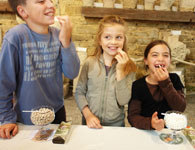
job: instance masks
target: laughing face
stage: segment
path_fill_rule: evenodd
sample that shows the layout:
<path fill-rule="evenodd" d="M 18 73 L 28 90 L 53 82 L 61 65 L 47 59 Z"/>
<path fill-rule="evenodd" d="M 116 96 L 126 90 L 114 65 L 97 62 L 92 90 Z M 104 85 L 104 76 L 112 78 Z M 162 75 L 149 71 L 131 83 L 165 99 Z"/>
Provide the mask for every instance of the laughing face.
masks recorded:
<path fill-rule="evenodd" d="M 119 49 L 123 49 L 125 38 L 124 30 L 124 26 L 117 24 L 113 24 L 115 25 L 111 25 L 104 27 L 103 31 L 101 35 L 100 42 L 100 44 L 103 50 L 103 55 L 107 57 L 112 57 L 114 58 L 117 53 L 117 52 Z"/>
<path fill-rule="evenodd" d="M 26 5 L 22 6 L 23 10 L 24 10 L 23 18 L 27 23 L 29 25 L 33 28 L 37 28 L 48 27 L 46 26 L 50 25 L 54 23 L 55 10 L 54 5 L 52 1 L 53 0 L 27 0 L 26 3 Z"/>
<path fill-rule="evenodd" d="M 150 71 L 154 72 L 154 70 L 158 68 L 163 68 L 161 69 L 166 68 L 166 70 L 169 66 L 171 61 L 169 48 L 165 45 L 164 44 L 161 44 L 157 45 L 151 48 L 148 54 L 147 59 L 146 57 L 144 61 L 145 63 L 148 67 Z"/>

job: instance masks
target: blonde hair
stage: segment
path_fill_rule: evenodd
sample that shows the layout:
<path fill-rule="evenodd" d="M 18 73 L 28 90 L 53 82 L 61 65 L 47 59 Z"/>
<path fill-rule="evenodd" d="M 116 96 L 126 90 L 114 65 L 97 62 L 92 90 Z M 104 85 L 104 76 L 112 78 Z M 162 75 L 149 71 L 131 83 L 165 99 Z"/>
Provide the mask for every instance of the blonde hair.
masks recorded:
<path fill-rule="evenodd" d="M 100 21 L 98 30 L 95 41 L 96 43 L 95 42 L 96 47 L 94 53 L 91 55 L 94 56 L 99 60 L 100 57 L 103 52 L 103 50 L 100 44 L 99 45 L 101 37 L 101 36 L 105 27 L 109 25 L 121 25 L 125 27 L 126 27 L 125 22 L 121 17 L 114 15 L 108 15 L 110 16 L 106 16 Z M 129 58 L 129 61 L 127 62 L 125 67 L 124 68 L 124 73 L 127 74 L 132 73 L 130 72 L 135 72 L 136 70 L 136 66 L 134 62 Z M 127 39 L 125 34 L 125 38 L 123 48 L 122 50 L 126 52 L 127 54 Z"/>

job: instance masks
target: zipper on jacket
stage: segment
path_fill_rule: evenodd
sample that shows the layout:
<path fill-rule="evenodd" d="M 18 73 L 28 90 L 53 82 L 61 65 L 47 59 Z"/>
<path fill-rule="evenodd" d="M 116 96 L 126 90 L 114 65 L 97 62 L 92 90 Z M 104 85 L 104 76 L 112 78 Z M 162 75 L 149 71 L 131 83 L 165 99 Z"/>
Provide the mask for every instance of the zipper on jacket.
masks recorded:
<path fill-rule="evenodd" d="M 104 109 L 105 96 L 106 92 L 106 87 L 108 79 L 108 76 L 105 77 L 104 90 L 101 102 L 101 110 L 100 115 L 101 113 L 100 117 L 101 115 L 100 122 L 103 122 L 103 115 L 104 111 L 103 113 Z"/>
<path fill-rule="evenodd" d="M 104 72 L 105 74 L 105 78 L 103 95 L 101 99 L 100 112 L 99 118 L 101 123 L 103 123 L 105 116 L 104 117 L 105 109 L 104 111 L 105 98 L 107 98 L 107 85 L 108 87 L 107 83 L 109 79 L 109 78 L 113 72 L 113 66 L 112 66 L 109 71 L 107 75 L 106 76 L 106 72 Z M 102 64 L 104 68 L 105 69 L 106 69 L 104 63 Z"/>

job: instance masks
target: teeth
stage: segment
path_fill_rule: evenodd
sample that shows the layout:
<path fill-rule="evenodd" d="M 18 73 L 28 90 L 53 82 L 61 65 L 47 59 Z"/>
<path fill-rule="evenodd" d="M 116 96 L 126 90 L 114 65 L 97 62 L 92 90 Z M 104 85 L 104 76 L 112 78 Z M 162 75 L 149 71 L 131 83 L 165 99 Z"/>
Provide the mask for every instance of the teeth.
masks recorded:
<path fill-rule="evenodd" d="M 165 67 L 165 65 L 160 65 L 160 67 Z"/>
<path fill-rule="evenodd" d="M 49 13 L 46 15 L 50 16 L 54 16 L 54 14 L 53 13 Z"/>
<path fill-rule="evenodd" d="M 155 65 L 155 68 L 161 68 L 165 66 L 163 65 L 158 64 L 160 65 Z"/>
<path fill-rule="evenodd" d="M 109 47 L 109 49 L 113 50 L 117 50 L 119 48 L 113 47 Z"/>

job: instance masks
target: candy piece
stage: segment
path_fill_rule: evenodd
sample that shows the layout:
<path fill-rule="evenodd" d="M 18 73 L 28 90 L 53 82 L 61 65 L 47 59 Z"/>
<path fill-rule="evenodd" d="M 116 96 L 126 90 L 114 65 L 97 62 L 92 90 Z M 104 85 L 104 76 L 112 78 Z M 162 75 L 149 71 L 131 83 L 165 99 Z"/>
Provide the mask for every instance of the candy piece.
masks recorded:
<path fill-rule="evenodd" d="M 52 142 L 55 144 L 64 144 L 65 142 L 65 140 L 60 136 L 56 136 L 56 137 L 52 139 Z"/>
<path fill-rule="evenodd" d="M 59 22 L 58 18 L 56 17 L 54 17 L 54 21 Z"/>

